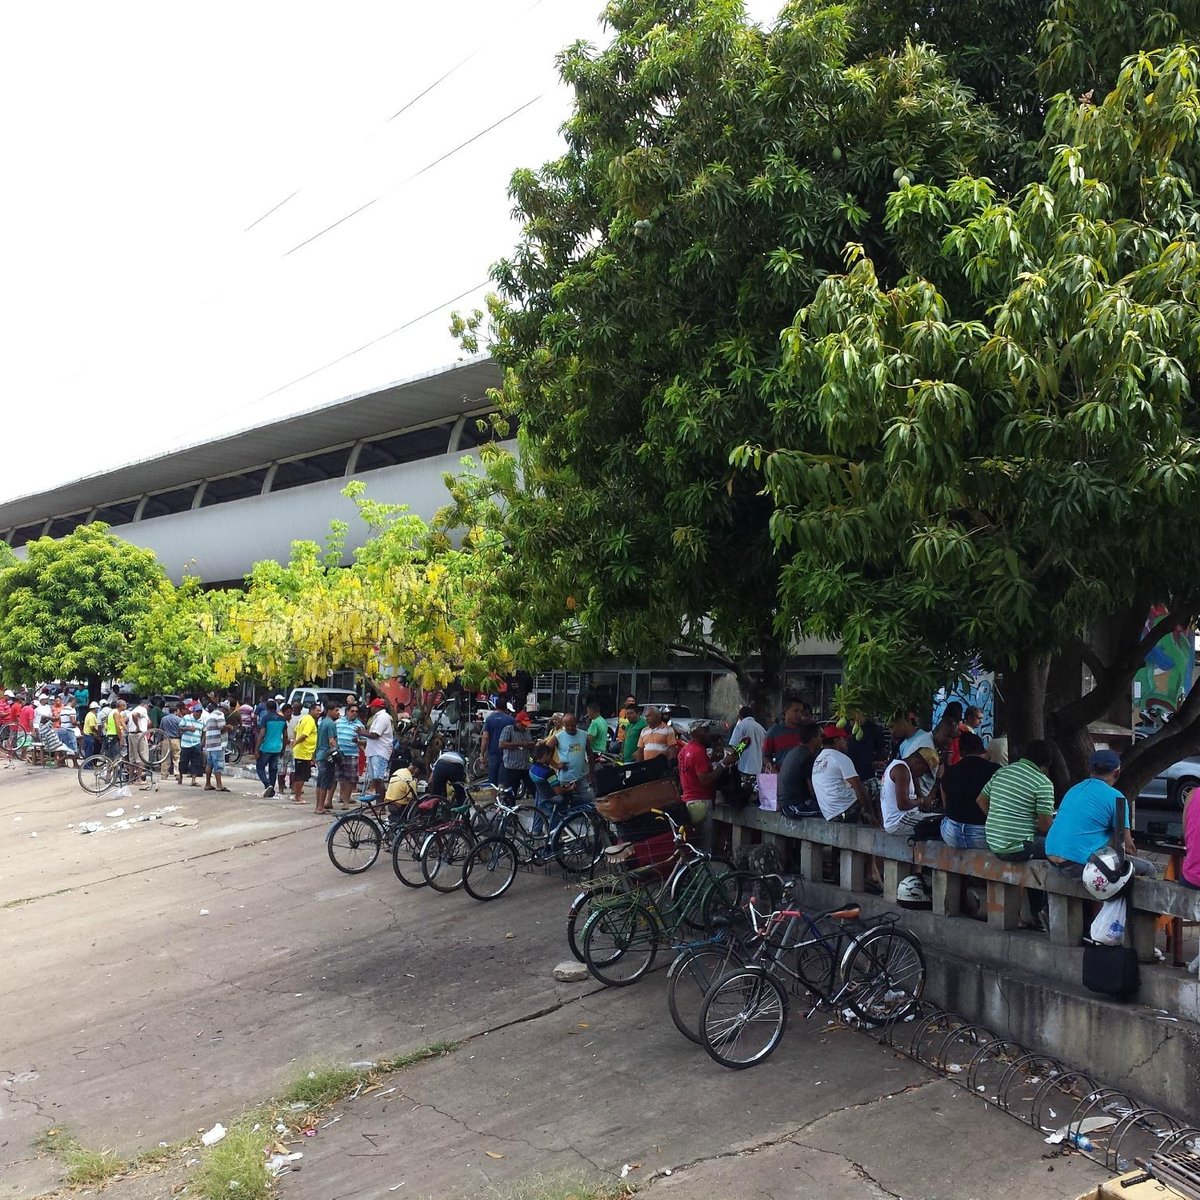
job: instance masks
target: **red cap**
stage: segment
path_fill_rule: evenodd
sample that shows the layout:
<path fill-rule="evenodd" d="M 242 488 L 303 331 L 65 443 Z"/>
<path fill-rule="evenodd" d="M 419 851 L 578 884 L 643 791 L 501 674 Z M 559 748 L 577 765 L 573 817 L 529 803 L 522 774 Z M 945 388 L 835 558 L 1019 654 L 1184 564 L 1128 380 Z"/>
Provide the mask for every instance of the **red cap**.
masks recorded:
<path fill-rule="evenodd" d="M 524 725 L 528 725 L 531 719 L 528 712 L 523 709 L 516 714 L 515 721 L 517 724 Z"/>
<path fill-rule="evenodd" d="M 822 734 L 825 739 L 845 738 L 849 737 L 848 731 L 844 728 L 835 724 L 830 724 L 823 727 Z"/>
<path fill-rule="evenodd" d="M 368 707 L 371 709 L 386 708 L 386 703 L 383 699 L 377 698 L 370 702 Z"/>

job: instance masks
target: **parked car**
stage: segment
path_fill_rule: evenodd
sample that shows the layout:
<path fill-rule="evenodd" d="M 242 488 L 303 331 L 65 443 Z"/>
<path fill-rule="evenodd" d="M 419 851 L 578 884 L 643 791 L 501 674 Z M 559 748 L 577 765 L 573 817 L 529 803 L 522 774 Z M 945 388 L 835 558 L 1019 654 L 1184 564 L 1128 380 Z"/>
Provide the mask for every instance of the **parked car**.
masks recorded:
<path fill-rule="evenodd" d="M 295 710 L 297 706 L 306 706 L 314 699 L 323 705 L 334 703 L 344 706 L 347 696 L 351 693 L 346 689 L 319 687 L 314 685 L 306 687 L 293 687 L 289 693 L 287 703 L 291 704 Z"/>
<path fill-rule="evenodd" d="M 1149 782 L 1139 795 L 1135 809 L 1134 831 L 1161 840 L 1181 842 L 1183 805 L 1191 789 L 1200 785 L 1200 758 L 1192 757 L 1179 760 Z"/>

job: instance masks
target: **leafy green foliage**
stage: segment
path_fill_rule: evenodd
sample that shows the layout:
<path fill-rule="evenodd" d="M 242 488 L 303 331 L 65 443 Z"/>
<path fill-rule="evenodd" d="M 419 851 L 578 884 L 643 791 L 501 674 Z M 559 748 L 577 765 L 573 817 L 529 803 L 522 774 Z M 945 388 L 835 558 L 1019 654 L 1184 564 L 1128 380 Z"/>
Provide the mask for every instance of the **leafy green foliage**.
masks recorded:
<path fill-rule="evenodd" d="M 0 571 L 0 666 L 6 678 L 28 682 L 47 679 L 80 677 L 92 673 L 108 678 L 120 671 L 127 661 L 131 639 L 165 576 L 153 553 L 126 543 L 108 533 L 105 524 L 83 525 L 62 539 L 41 538 L 27 544 L 25 558 Z"/>
<path fill-rule="evenodd" d="M 778 561 L 768 528 L 772 505 L 755 480 L 729 466 L 730 451 L 749 437 L 767 436 L 780 358 L 779 335 L 829 272 L 839 269 L 846 241 L 865 240 L 879 261 L 903 268 L 885 218 L 886 199 L 900 175 L 945 183 L 971 168 L 998 140 L 994 115 L 971 98 L 932 50 L 911 42 L 859 54 L 854 47 L 871 9 L 812 3 L 788 3 L 770 31 L 746 25 L 737 0 L 617 0 L 605 10 L 614 40 L 603 50 L 576 44 L 562 55 L 560 72 L 576 93 L 564 157 L 539 169 L 516 171 L 510 189 L 524 231 L 514 254 L 493 269 L 501 296 L 492 301 L 493 352 L 505 369 L 501 409 L 520 424 L 520 474 L 491 455 L 500 526 L 513 551 L 513 566 L 499 583 L 508 621 L 530 631 L 530 645 L 551 628 L 567 658 L 583 663 L 606 651 L 637 658 L 680 644 L 779 660 L 791 630 L 777 622 Z"/>

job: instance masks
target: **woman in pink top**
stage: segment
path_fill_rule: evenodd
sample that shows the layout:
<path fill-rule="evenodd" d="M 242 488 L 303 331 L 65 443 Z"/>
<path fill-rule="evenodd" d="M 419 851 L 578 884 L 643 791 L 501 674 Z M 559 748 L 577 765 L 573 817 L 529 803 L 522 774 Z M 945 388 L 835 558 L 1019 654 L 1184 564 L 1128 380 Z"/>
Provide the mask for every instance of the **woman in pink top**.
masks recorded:
<path fill-rule="evenodd" d="M 1185 855 L 1182 866 L 1180 882 L 1193 889 L 1200 889 L 1200 788 L 1193 788 L 1185 803 L 1183 822 L 1185 849 Z"/>

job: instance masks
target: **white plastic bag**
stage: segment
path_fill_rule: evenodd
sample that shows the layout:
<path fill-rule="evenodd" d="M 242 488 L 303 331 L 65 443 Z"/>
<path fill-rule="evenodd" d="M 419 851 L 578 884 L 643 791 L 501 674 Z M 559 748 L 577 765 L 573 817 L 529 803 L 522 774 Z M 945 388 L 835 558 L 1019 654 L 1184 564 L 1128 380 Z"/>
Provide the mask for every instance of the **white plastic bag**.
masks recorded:
<path fill-rule="evenodd" d="M 763 773 L 758 776 L 758 793 L 760 809 L 768 811 L 777 811 L 777 790 L 778 774 Z"/>
<path fill-rule="evenodd" d="M 1126 898 L 1122 895 L 1115 898 L 1104 901 L 1099 912 L 1092 922 L 1090 934 L 1092 941 L 1103 945 L 1116 946 L 1123 944 L 1126 929 L 1127 913 Z"/>

